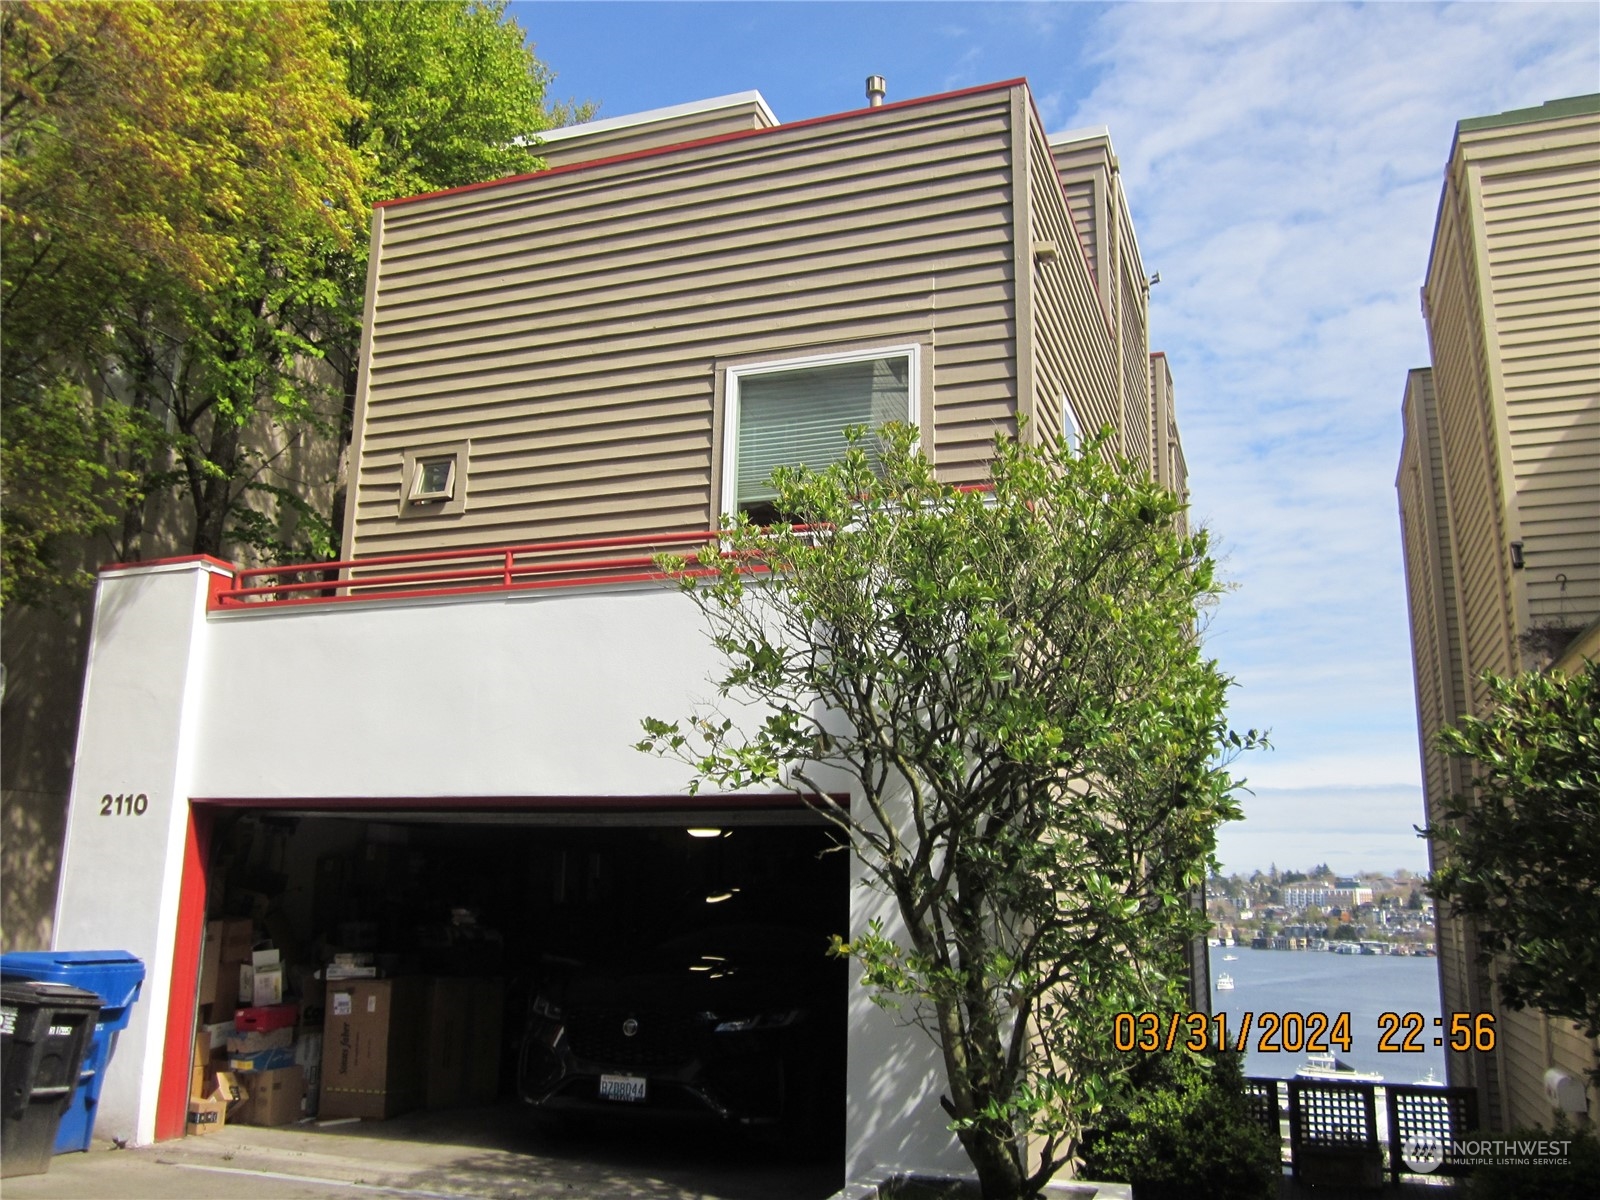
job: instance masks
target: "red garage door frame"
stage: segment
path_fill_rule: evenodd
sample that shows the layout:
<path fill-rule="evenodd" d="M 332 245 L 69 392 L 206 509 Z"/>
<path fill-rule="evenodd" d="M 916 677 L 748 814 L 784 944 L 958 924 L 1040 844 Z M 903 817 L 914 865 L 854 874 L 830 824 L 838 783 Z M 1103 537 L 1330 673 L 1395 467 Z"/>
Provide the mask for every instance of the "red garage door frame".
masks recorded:
<path fill-rule="evenodd" d="M 178 912 L 157 1106 L 155 1138 L 160 1141 L 182 1137 L 186 1129 L 200 965 L 206 918 L 211 837 L 217 815 L 224 811 L 291 811 L 324 814 L 404 812 L 466 819 L 485 813 L 530 813 L 553 817 L 568 815 L 578 824 L 583 816 L 686 813 L 752 817 L 813 812 L 822 805 L 848 809 L 849 797 L 841 794 L 807 798 L 795 793 L 784 794 L 610 797 L 273 797 L 191 798 L 183 853 Z"/>

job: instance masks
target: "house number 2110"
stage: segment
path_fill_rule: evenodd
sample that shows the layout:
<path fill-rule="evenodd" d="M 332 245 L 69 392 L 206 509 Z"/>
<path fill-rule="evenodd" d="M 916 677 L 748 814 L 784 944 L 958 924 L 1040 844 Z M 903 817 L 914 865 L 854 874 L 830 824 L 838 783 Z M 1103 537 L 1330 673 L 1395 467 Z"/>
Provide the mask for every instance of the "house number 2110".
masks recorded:
<path fill-rule="evenodd" d="M 144 815 L 147 810 L 149 802 L 147 794 L 141 793 L 136 795 L 120 794 L 114 796 L 107 794 L 102 796 L 100 814 L 104 816 L 119 815 Z"/>

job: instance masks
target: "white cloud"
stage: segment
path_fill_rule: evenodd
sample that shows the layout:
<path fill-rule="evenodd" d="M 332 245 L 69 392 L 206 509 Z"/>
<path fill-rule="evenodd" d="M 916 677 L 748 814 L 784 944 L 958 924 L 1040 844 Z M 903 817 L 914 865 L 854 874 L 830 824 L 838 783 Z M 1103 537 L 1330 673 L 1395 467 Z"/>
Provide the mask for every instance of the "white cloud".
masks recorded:
<path fill-rule="evenodd" d="M 1249 773 L 1280 783 L 1414 783 L 1419 771 L 1394 479 L 1400 439 L 1398 411 L 1407 369 L 1428 363 L 1418 298 L 1454 124 L 1460 119 L 1595 90 L 1600 61 L 1593 5 L 1127 5 L 1104 10 L 1084 44 L 1097 83 L 1086 93 L 1046 76 L 1034 80 L 1040 93 L 1074 95 L 1053 128 L 1109 124 L 1128 190 L 1146 269 L 1164 276 L 1152 296 L 1151 338 L 1173 366 L 1196 511 L 1219 531 L 1237 591 L 1225 600 L 1209 632 L 1208 648 L 1239 681 L 1232 709 L 1236 725 L 1271 725 L 1278 750 Z"/>
<path fill-rule="evenodd" d="M 1392 871 L 1401 868 L 1420 874 L 1428 869 L 1426 844 L 1412 828 L 1426 823 L 1419 787 L 1384 787 L 1344 787 L 1257 788 L 1254 795 L 1242 796 L 1245 820 L 1224 825 L 1219 832 L 1217 853 L 1226 873 L 1266 870 L 1274 864 L 1281 869 L 1305 869 L 1323 862 L 1342 873 L 1370 870 Z"/>

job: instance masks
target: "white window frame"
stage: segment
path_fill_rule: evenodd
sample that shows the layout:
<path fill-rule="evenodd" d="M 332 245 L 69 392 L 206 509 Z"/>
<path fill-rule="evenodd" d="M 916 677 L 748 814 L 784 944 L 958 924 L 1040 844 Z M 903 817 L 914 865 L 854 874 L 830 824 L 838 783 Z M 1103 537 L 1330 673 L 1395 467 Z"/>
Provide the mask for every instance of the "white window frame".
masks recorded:
<path fill-rule="evenodd" d="M 454 455 L 419 457 L 409 498 L 412 503 L 428 502 L 432 503 L 447 502 L 454 498 L 456 479 L 456 459 Z M 423 483 L 427 477 L 429 467 L 437 464 L 443 464 L 447 467 L 443 488 L 436 491 L 424 489 Z"/>
<path fill-rule="evenodd" d="M 412 518 L 454 515 L 464 512 L 467 496 L 467 470 L 470 457 L 470 441 L 456 443 L 416 447 L 402 452 L 402 482 L 399 516 Z M 423 465 L 440 460 L 452 460 L 451 488 L 448 495 L 418 494 Z"/>
<path fill-rule="evenodd" d="M 724 388 L 724 422 L 721 461 L 721 487 L 720 512 L 725 516 L 733 516 L 737 510 L 738 460 L 741 402 L 741 382 L 747 377 L 898 356 L 906 358 L 908 378 L 906 423 L 920 434 L 922 347 L 920 343 L 907 343 L 889 346 L 765 361 L 726 368 Z"/>

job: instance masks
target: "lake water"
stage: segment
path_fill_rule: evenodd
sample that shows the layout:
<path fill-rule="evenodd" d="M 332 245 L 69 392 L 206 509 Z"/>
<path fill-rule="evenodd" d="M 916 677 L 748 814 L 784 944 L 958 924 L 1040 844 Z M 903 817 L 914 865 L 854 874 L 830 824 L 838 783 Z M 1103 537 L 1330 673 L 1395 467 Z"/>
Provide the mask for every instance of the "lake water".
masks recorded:
<path fill-rule="evenodd" d="M 1325 952 L 1256 950 L 1237 947 L 1210 947 L 1213 1013 L 1226 1013 L 1229 1044 L 1236 1044 L 1244 1013 L 1249 1012 L 1256 1030 L 1263 1012 L 1306 1014 L 1319 1011 L 1333 1020 L 1339 1013 L 1350 1013 L 1351 1050 L 1333 1049 L 1339 1059 L 1361 1070 L 1381 1073 L 1388 1082 L 1413 1083 L 1432 1071 L 1437 1082 L 1445 1080 L 1445 1051 L 1432 1042 L 1446 1032 L 1432 1022 L 1441 1015 L 1436 958 L 1339 955 Z M 1420 1013 L 1426 1023 L 1418 1039 L 1424 1046 L 1422 1053 L 1379 1051 L 1380 1013 Z M 1306 1053 L 1262 1053 L 1256 1049 L 1258 1034 L 1252 1030 L 1245 1068 L 1248 1075 L 1288 1078 L 1305 1062 Z M 1234 978 L 1234 990 L 1216 991 L 1215 978 L 1224 971 Z M 1407 1033 L 1404 1028 L 1392 1040 L 1397 1046 Z M 1224 955 L 1237 955 L 1236 961 L 1224 961 Z"/>

